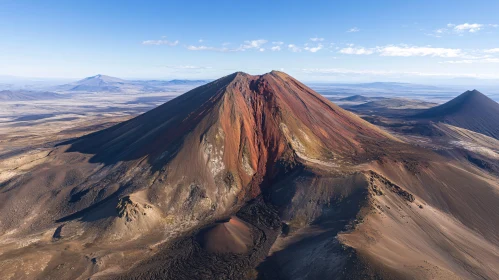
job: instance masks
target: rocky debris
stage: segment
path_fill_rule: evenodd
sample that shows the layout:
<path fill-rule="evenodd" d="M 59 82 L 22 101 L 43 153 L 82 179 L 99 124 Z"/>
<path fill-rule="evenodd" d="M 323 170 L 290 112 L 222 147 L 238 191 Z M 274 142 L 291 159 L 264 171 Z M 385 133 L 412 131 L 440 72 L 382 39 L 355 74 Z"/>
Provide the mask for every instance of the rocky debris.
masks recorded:
<path fill-rule="evenodd" d="M 249 149 L 247 144 L 245 141 L 243 148 L 241 162 L 243 169 L 247 175 L 252 176 L 256 173 L 251 164 L 250 159 L 251 161 L 251 156 L 249 153 Z"/>
<path fill-rule="evenodd" d="M 197 185 L 191 185 L 190 188 L 189 196 L 187 198 L 184 202 L 184 208 L 189 210 L 193 208 L 199 201 L 205 198 L 207 198 L 206 191 L 206 190 L 201 188 L 201 186 Z"/>
<path fill-rule="evenodd" d="M 383 195 L 383 192 L 379 186 L 375 184 L 375 178 L 372 176 L 370 176 L 368 182 L 370 190 L 376 195 L 380 196 Z"/>
<path fill-rule="evenodd" d="M 229 189 L 229 190 L 236 185 L 235 179 L 233 173 L 229 171 L 228 171 L 224 177 L 224 182 Z"/>
<path fill-rule="evenodd" d="M 239 210 L 236 216 L 243 221 L 250 227 L 253 244 L 252 248 L 244 253 L 223 253 L 211 252 L 205 249 L 199 239 L 202 229 L 190 236 L 186 236 L 172 241 L 151 258 L 142 262 L 126 274 L 120 275 L 115 279 L 254 279 L 258 276 L 255 268 L 267 255 L 270 248 L 281 231 L 281 221 L 276 210 L 260 200 L 253 200 Z"/>
<path fill-rule="evenodd" d="M 375 180 L 376 180 L 385 186 L 386 188 L 400 196 L 411 203 L 415 201 L 415 197 L 410 193 L 405 190 L 401 187 L 395 184 L 386 178 L 379 174 L 373 171 L 369 171 L 368 173 L 369 179 L 369 184 L 371 188 L 372 191 L 378 195 L 382 195 L 383 193 L 382 192 L 376 184 L 374 184 Z"/>
<path fill-rule="evenodd" d="M 202 142 L 203 152 L 203 156 L 210 170 L 214 177 L 225 169 L 225 165 L 223 159 L 223 155 L 224 147 L 222 144 L 218 144 L 213 145 L 208 139 L 206 135 L 203 135 Z M 219 140 L 224 138 L 223 133 L 218 133 L 216 136 L 215 142 L 219 142 L 221 141 Z M 222 146 L 218 149 L 218 145 Z"/>
<path fill-rule="evenodd" d="M 127 223 L 132 221 L 138 217 L 138 215 L 143 215 L 146 213 L 140 213 L 140 207 L 138 203 L 134 203 L 131 199 L 130 196 L 125 196 L 119 200 L 118 204 L 116 208 L 118 212 L 118 216 L 125 219 Z"/>
<path fill-rule="evenodd" d="M 374 193 L 379 196 L 383 195 L 383 193 L 381 189 L 375 184 L 373 184 L 370 186 Z"/>
<path fill-rule="evenodd" d="M 416 175 L 421 173 L 421 169 L 423 168 L 427 168 L 429 164 L 415 160 L 413 160 L 403 159 L 402 162 L 407 170 L 413 174 Z"/>

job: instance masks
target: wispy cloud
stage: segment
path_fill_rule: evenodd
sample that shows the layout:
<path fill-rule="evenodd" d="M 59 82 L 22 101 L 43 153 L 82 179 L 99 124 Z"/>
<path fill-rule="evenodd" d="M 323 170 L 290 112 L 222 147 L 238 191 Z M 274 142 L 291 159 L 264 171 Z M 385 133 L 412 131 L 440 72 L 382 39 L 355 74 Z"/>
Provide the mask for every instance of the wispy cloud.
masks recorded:
<path fill-rule="evenodd" d="M 363 70 L 350 69 L 338 68 L 306 68 L 300 70 L 304 73 L 313 74 L 324 76 L 330 76 L 353 75 L 361 75 L 384 76 L 411 76 L 434 77 L 461 77 L 484 78 L 498 78 L 499 75 L 478 74 L 470 73 L 463 74 L 455 73 L 421 72 L 413 71 L 394 71 L 372 70 L 363 69 Z"/>
<path fill-rule="evenodd" d="M 233 47 L 231 48 L 227 46 L 229 44 L 225 44 L 219 47 L 215 46 L 199 45 L 192 45 L 186 46 L 187 49 L 193 51 L 203 51 L 226 52 L 243 52 L 249 50 L 253 50 L 263 52 L 267 50 L 276 51 L 281 51 L 285 48 L 284 42 L 278 41 L 274 41 L 271 46 L 265 46 L 269 41 L 262 39 L 258 39 L 256 40 L 249 40 L 245 41 L 237 47 Z M 323 49 L 324 45 L 318 42 L 316 46 L 311 46 L 307 43 L 302 47 L 295 44 L 288 44 L 287 49 L 292 52 L 299 52 L 306 51 L 314 53 L 319 51 Z"/>
<path fill-rule="evenodd" d="M 391 45 L 386 46 L 377 47 L 373 48 L 355 47 L 352 46 L 345 48 L 339 50 L 340 53 L 352 55 L 370 55 L 376 53 L 380 56 L 397 57 L 429 56 L 434 57 L 458 57 L 464 55 L 461 49 L 440 48 L 428 47 L 422 47 L 402 45 L 401 46 Z"/>
<path fill-rule="evenodd" d="M 484 63 L 499 63 L 499 58 L 482 58 L 480 59 L 471 59 L 457 60 L 445 61 L 441 63 L 456 64 L 465 64 Z"/>
<path fill-rule="evenodd" d="M 240 47 L 243 49 L 260 49 L 262 45 L 263 45 L 269 41 L 263 39 L 259 39 L 257 40 L 245 41 L 243 45 Z"/>
<path fill-rule="evenodd" d="M 236 48 L 232 48 L 226 47 L 231 44 L 230 43 L 226 43 L 222 44 L 222 47 L 217 47 L 202 45 L 197 46 L 191 45 L 185 47 L 189 50 L 194 51 L 204 51 L 227 52 L 235 52 L 244 51 L 248 50 L 253 49 L 260 51 L 264 51 L 266 50 L 262 46 L 268 42 L 268 41 L 263 39 L 259 39 L 257 40 L 248 40 L 246 41 L 238 47 Z"/>
<path fill-rule="evenodd" d="M 206 46 L 202 45 L 198 46 L 191 45 L 186 47 L 188 48 L 186 49 L 193 51 L 211 51 L 224 52 L 228 52 L 229 50 L 229 48 L 224 47 L 220 48 L 216 47 Z"/>
<path fill-rule="evenodd" d="M 494 49 L 489 49 L 483 51 L 486 53 L 499 53 L 499 48 L 492 48 Z"/>
<path fill-rule="evenodd" d="M 427 47 L 405 46 L 395 46 L 391 45 L 389 46 L 379 47 L 375 50 L 381 56 L 394 56 L 403 57 L 420 56 L 443 57 L 460 57 L 463 53 L 461 49 L 441 48 Z"/>
<path fill-rule="evenodd" d="M 476 33 L 482 30 L 489 28 L 494 28 L 499 27 L 499 24 L 493 24 L 471 23 L 464 23 L 460 24 L 448 23 L 445 27 L 439 28 L 431 32 L 426 34 L 426 35 L 434 37 L 441 37 L 446 34 L 453 34 L 457 35 L 462 36 L 467 33 Z"/>
<path fill-rule="evenodd" d="M 323 49 L 323 45 L 321 44 L 319 44 L 315 47 L 311 47 L 307 46 L 303 49 L 305 50 L 313 53 L 317 52 L 322 49 Z"/>
<path fill-rule="evenodd" d="M 446 29 L 445 28 L 442 28 L 435 30 L 435 33 L 440 34 L 442 34 L 446 32 Z"/>
<path fill-rule="evenodd" d="M 160 45 L 175 46 L 179 44 L 179 40 L 171 41 L 163 39 L 161 40 L 146 40 L 141 43 L 144 45 Z"/>
<path fill-rule="evenodd" d="M 426 35 L 439 38 L 443 35 L 449 31 L 445 28 L 439 28 L 441 29 L 437 29 L 430 33 L 427 33 Z"/>
<path fill-rule="evenodd" d="M 300 47 L 299 47 L 294 44 L 289 44 L 288 47 L 289 50 L 293 52 L 300 52 L 302 51 Z"/>
<path fill-rule="evenodd" d="M 314 37 L 315 38 L 310 38 L 311 41 L 316 42 L 320 42 L 324 41 L 324 38 Z"/>
<path fill-rule="evenodd" d="M 305 68 L 300 70 L 303 70 L 301 71 L 306 73 L 327 74 L 367 74 L 382 75 L 386 75 L 392 72 L 373 70 L 356 70 L 352 69 L 336 68 Z"/>
<path fill-rule="evenodd" d="M 453 61 L 449 61 L 439 62 L 441 63 L 456 64 L 469 64 L 473 63 L 473 60 L 451 60 Z"/>
<path fill-rule="evenodd" d="M 360 29 L 356 27 L 352 27 L 354 28 L 350 28 L 350 29 L 346 31 L 350 33 L 355 32 L 359 32 L 360 30 Z"/>
<path fill-rule="evenodd" d="M 369 55 L 374 53 L 374 50 L 372 49 L 368 49 L 360 47 L 358 48 L 353 47 L 350 47 L 341 49 L 340 50 L 339 52 L 344 54 L 359 55 Z"/>
<path fill-rule="evenodd" d="M 170 69 L 185 70 L 199 70 L 208 69 L 212 69 L 212 67 L 208 66 L 203 66 L 185 65 L 170 65 L 165 67 Z"/>
<path fill-rule="evenodd" d="M 473 23 L 474 24 L 466 23 L 457 25 L 453 26 L 452 23 L 450 27 L 454 26 L 453 27 L 453 29 L 458 32 L 467 32 L 474 33 L 479 31 L 483 28 L 483 24 Z"/>

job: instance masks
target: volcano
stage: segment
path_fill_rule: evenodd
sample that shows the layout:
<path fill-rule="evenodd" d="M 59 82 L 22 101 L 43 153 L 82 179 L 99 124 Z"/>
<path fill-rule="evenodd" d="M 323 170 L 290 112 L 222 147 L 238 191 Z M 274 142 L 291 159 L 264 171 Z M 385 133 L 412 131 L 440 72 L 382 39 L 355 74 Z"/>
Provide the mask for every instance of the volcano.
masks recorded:
<path fill-rule="evenodd" d="M 93 76 L 74 82 L 70 84 L 63 85 L 58 87 L 58 90 L 74 91 L 95 92 L 103 92 L 101 91 L 115 92 L 120 91 L 123 86 L 130 83 L 126 81 L 118 78 L 105 75 L 98 74 L 98 75 Z"/>
<path fill-rule="evenodd" d="M 29 263 L 39 278 L 72 279 L 82 277 L 118 279 L 403 279 L 422 276 L 430 277 L 493 278 L 498 275 L 497 264 L 499 205 L 499 184 L 491 175 L 419 147 L 412 146 L 334 104 L 285 73 L 274 71 L 261 76 L 237 72 L 192 90 L 140 116 L 106 129 L 61 144 L 20 168 L 22 172 L 1 182 L 0 195 L 0 269 L 16 276 L 25 274 L 18 262 Z"/>
<path fill-rule="evenodd" d="M 442 122 L 459 127 L 474 131 L 494 138 L 499 139 L 499 104 L 477 90 L 470 91 L 467 91 L 446 103 L 427 110 L 416 115 L 415 118 L 426 119 Z"/>
<path fill-rule="evenodd" d="M 167 81 L 163 80 L 127 80 L 105 75 L 100 74 L 89 77 L 67 84 L 55 87 L 54 90 L 59 91 L 66 91 L 78 93 L 119 93 L 142 92 L 156 92 L 168 90 L 172 87 L 181 87 L 192 88 L 206 83 L 206 80 L 171 80 Z"/>

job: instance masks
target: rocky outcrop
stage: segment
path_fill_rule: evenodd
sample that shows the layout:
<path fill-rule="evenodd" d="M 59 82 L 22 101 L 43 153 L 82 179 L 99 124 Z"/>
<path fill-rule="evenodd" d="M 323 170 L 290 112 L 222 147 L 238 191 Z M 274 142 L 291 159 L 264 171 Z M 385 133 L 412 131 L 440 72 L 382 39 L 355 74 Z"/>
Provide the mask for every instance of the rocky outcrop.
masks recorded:
<path fill-rule="evenodd" d="M 410 193 L 381 175 L 373 171 L 368 172 L 369 179 L 369 183 L 370 187 L 375 194 L 379 195 L 383 195 L 383 190 L 379 187 L 381 186 L 395 193 L 411 203 L 415 201 L 414 195 Z"/>

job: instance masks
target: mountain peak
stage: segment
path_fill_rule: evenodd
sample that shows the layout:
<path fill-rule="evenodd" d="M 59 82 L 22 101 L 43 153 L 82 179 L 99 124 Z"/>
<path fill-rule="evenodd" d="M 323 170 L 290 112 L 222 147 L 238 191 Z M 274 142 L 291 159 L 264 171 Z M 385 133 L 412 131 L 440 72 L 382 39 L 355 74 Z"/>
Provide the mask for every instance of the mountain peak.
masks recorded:
<path fill-rule="evenodd" d="M 491 99 L 487 96 L 479 91 L 475 89 L 473 90 L 469 90 L 444 104 L 431 108 L 419 114 L 415 115 L 416 118 L 430 119 L 436 121 L 441 121 L 487 135 L 499 139 L 499 104 Z"/>
<path fill-rule="evenodd" d="M 481 92 L 475 89 L 472 90 L 469 90 L 460 95 L 464 96 L 462 97 L 471 98 L 477 98 L 488 99 L 492 100 L 490 98 Z"/>
<path fill-rule="evenodd" d="M 252 75 L 242 71 L 238 71 L 228 76 L 230 76 L 234 75 L 234 77 L 239 77 L 237 76 L 244 77 L 254 77 L 265 78 L 271 76 L 276 76 L 293 78 L 284 72 L 276 70 L 272 70 L 272 71 L 259 75 Z"/>
<path fill-rule="evenodd" d="M 96 74 L 98 75 L 91 76 L 83 79 L 78 82 L 80 82 L 92 80 L 99 80 L 107 82 L 122 82 L 123 80 L 119 78 L 106 75 L 100 74 Z"/>
<path fill-rule="evenodd" d="M 331 153 L 349 153 L 353 150 L 361 152 L 363 138 L 394 139 L 393 137 L 357 116 L 342 109 L 287 74 L 276 70 L 262 75 L 252 75 L 242 72 L 236 72 L 190 91 L 128 122 L 127 126 L 118 125 L 96 135 L 92 135 L 79 140 L 72 148 L 96 154 L 95 160 L 113 161 L 121 160 L 125 157 L 135 158 L 147 155 L 153 161 L 173 146 L 182 145 L 187 134 L 200 133 L 195 139 L 221 134 L 218 139 L 225 139 L 225 147 L 242 146 L 233 152 L 237 155 L 244 145 L 252 155 L 262 154 L 261 161 L 267 157 L 278 157 L 290 141 L 295 150 L 312 157 L 325 159 Z M 271 147 L 262 147 L 263 143 L 272 144 Z M 239 127 L 243 131 L 234 131 L 234 127 Z M 256 170 L 256 162 L 251 169 Z M 233 162 L 224 165 L 237 165 Z M 114 142 L 119 138 L 120 144 Z"/>
<path fill-rule="evenodd" d="M 487 106 L 486 103 L 491 102 L 495 102 L 492 100 L 484 94 L 479 91 L 475 89 L 471 90 L 469 90 L 463 93 L 452 100 L 448 102 L 458 109 L 464 106 L 469 107 L 473 106 L 478 108 L 482 106 Z"/>

